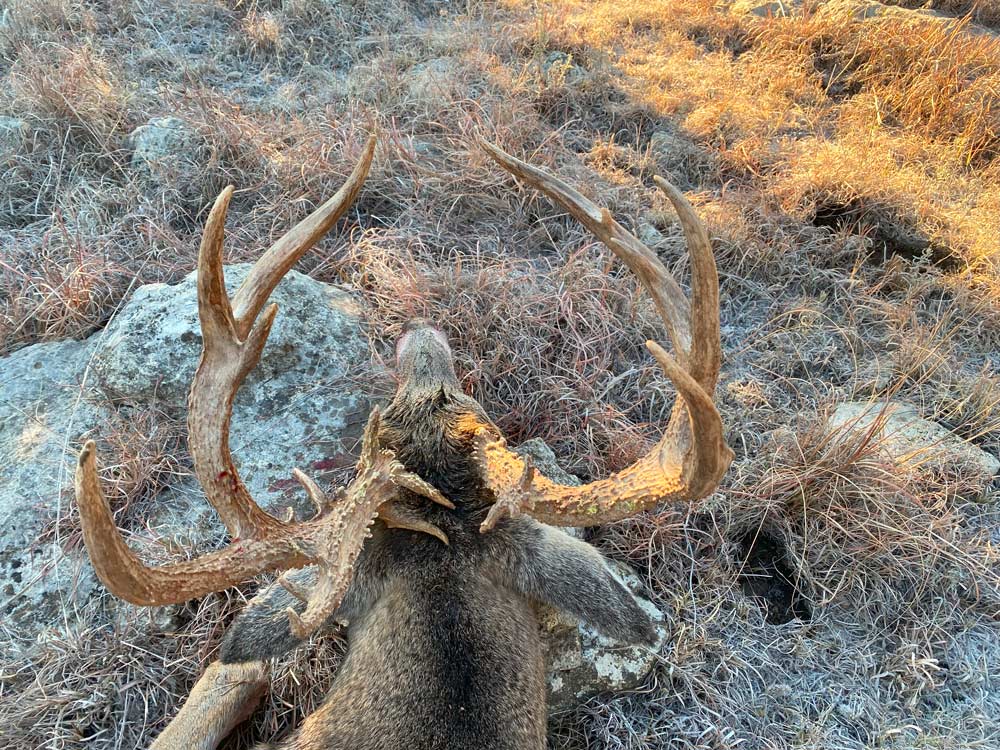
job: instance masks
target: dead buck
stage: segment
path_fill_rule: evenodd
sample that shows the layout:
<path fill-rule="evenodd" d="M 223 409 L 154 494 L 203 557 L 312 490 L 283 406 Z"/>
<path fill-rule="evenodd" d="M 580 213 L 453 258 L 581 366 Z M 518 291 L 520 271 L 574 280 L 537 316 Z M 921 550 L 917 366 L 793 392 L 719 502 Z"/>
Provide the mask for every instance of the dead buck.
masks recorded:
<path fill-rule="evenodd" d="M 707 232 L 684 196 L 663 180 L 656 180 L 679 214 L 691 255 L 692 303 L 654 254 L 600 208 L 558 179 L 485 143 L 486 152 L 506 171 L 549 196 L 590 229 L 635 273 L 654 301 L 673 344 L 673 356 L 651 340 L 647 346 L 679 393 L 663 438 L 651 453 L 612 477 L 581 486 L 564 486 L 548 480 L 510 449 L 482 407 L 459 387 L 447 338 L 427 321 L 410 321 L 396 345 L 399 388 L 385 411 L 373 410 L 365 431 L 355 480 L 331 497 L 297 469 L 295 475 L 318 510 L 313 520 L 287 523 L 266 513 L 251 498 L 231 458 L 227 434 L 235 392 L 261 355 L 277 310 L 267 297 L 296 260 L 330 229 L 359 193 L 374 154 L 373 137 L 345 187 L 266 251 L 231 300 L 224 287 L 222 260 L 224 224 L 232 189 L 223 190 L 209 215 L 200 250 L 197 287 L 204 350 L 190 390 L 188 428 L 196 475 L 233 539 L 227 548 L 190 561 L 149 568 L 125 545 L 100 488 L 93 441 L 80 454 L 75 484 L 87 548 L 99 577 L 115 595 L 140 606 L 179 603 L 225 589 L 264 572 L 296 569 L 255 597 L 225 635 L 219 660 L 209 665 L 179 713 L 152 745 L 159 750 L 212 748 L 252 711 L 266 686 L 266 660 L 294 648 L 324 624 L 348 620 L 348 652 L 325 702 L 280 747 L 304 749 L 544 748 L 546 719 L 543 655 L 533 603 L 546 601 L 622 641 L 649 642 L 654 628 L 649 618 L 594 548 L 551 526 L 591 526 L 632 516 L 661 502 L 700 499 L 715 490 L 732 458 L 712 399 L 720 364 L 718 279 Z"/>

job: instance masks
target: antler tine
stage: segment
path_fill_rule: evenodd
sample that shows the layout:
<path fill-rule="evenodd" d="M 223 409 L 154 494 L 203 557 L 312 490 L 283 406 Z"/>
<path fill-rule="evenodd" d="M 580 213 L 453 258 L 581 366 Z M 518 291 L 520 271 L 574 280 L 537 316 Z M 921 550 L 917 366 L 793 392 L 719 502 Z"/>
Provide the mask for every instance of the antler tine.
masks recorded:
<path fill-rule="evenodd" d="M 268 295 L 291 265 L 334 224 L 357 194 L 371 163 L 375 142 L 372 137 L 345 187 L 276 243 L 255 265 L 232 303 L 225 289 L 222 257 L 225 217 L 234 189 L 226 188 L 218 197 L 208 218 L 200 249 L 198 271 L 198 305 L 203 337 L 202 353 L 189 396 L 189 440 L 196 473 L 210 503 L 215 507 L 234 539 L 226 549 L 189 561 L 157 567 L 146 566 L 129 548 L 119 532 L 99 485 L 94 444 L 89 441 L 81 451 L 75 480 L 85 542 L 98 576 L 115 595 L 139 605 L 153 605 L 180 602 L 234 585 L 261 572 L 316 565 L 321 569 L 321 584 L 311 593 L 304 630 L 320 625 L 319 615 L 338 605 L 369 529 L 381 506 L 393 500 L 399 486 L 417 491 L 437 502 L 448 502 L 434 489 L 406 471 L 390 452 L 378 450 L 374 442 L 379 422 L 376 415 L 359 468 L 364 468 L 345 493 L 346 500 L 329 510 L 317 485 L 298 473 L 304 487 L 323 512 L 311 521 L 294 524 L 281 522 L 262 510 L 253 500 L 235 469 L 228 441 L 233 398 L 246 375 L 258 362 L 277 311 L 276 304 L 264 308 Z"/>
<path fill-rule="evenodd" d="M 298 259 L 304 253 L 326 234 L 355 200 L 360 192 L 367 176 L 373 159 L 377 138 L 374 134 L 368 140 L 361 157 L 348 179 L 338 192 L 274 243 L 268 251 L 260 257 L 234 297 L 232 305 L 240 334 L 245 336 L 276 285 Z"/>
<path fill-rule="evenodd" d="M 488 531 L 501 516 L 524 510 L 544 521 L 558 525 L 585 526 L 621 519 L 669 499 L 694 500 L 705 496 L 716 488 L 734 456 L 725 442 L 721 418 L 712 400 L 721 361 L 718 278 L 707 230 L 681 192 L 660 177 L 655 181 L 677 210 L 691 255 L 693 302 L 689 305 L 679 285 L 651 250 L 619 224 L 611 216 L 561 180 L 506 153 L 490 143 L 481 143 L 498 164 L 516 177 L 542 191 L 580 221 L 626 263 L 652 297 L 675 348 L 673 356 L 651 340 L 646 345 L 677 390 L 678 398 L 658 448 L 612 477 L 578 487 L 560 485 L 540 476 L 532 477 L 526 464 L 486 427 L 476 428 L 475 449 L 485 480 L 498 500 L 481 528 Z"/>
<path fill-rule="evenodd" d="M 253 500 L 239 476 L 230 452 L 228 437 L 233 400 L 244 378 L 257 364 L 278 308 L 272 304 L 260 315 L 268 296 L 295 261 L 330 229 L 358 194 L 370 167 L 376 139 L 372 136 L 346 184 L 332 197 L 275 243 L 255 264 L 231 302 L 225 288 L 222 257 L 226 213 L 233 190 L 228 186 L 218 198 L 208 218 L 199 256 L 198 303 L 203 336 L 203 352 L 190 390 L 188 419 L 189 441 L 196 474 L 208 498 L 234 538 L 264 538 L 277 532 L 284 524 L 261 509 Z"/>
<path fill-rule="evenodd" d="M 268 570 L 302 567 L 310 562 L 310 558 L 302 554 L 294 539 L 286 536 L 243 543 L 192 560 L 161 567 L 148 567 L 132 552 L 122 538 L 100 486 L 96 463 L 96 449 L 93 441 L 88 441 L 80 453 L 75 477 L 76 495 L 81 514 L 84 540 L 96 573 L 112 593 L 125 600 L 140 605 L 159 605 L 183 602 L 239 583 Z"/>
<path fill-rule="evenodd" d="M 717 270 L 707 229 L 681 191 L 660 176 L 653 176 L 654 182 L 669 199 L 679 218 L 685 237 L 691 262 L 691 304 L 692 340 L 690 370 L 691 376 L 710 393 L 715 387 L 721 363 L 719 286 Z"/>
<path fill-rule="evenodd" d="M 652 297 L 667 330 L 678 359 L 686 361 L 691 344 L 690 315 L 688 303 L 680 286 L 652 251 L 614 220 L 606 210 L 598 206 L 567 184 L 544 171 L 506 153 L 492 144 L 480 139 L 482 146 L 498 164 L 511 174 L 546 194 L 560 205 L 604 243 L 629 267 Z"/>

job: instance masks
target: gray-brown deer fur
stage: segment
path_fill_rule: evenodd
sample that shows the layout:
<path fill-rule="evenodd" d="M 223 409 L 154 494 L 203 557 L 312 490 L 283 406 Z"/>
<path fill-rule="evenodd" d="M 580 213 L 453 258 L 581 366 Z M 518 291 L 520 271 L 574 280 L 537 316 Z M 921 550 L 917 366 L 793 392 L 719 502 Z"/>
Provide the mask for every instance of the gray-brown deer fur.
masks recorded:
<path fill-rule="evenodd" d="M 483 487 L 471 458 L 470 436 L 459 428 L 470 419 L 491 424 L 479 404 L 461 392 L 444 337 L 431 326 L 411 323 L 398 348 L 399 385 L 394 399 L 383 413 L 383 436 L 405 466 L 433 484 L 458 506 L 454 511 L 425 505 L 428 520 L 448 534 L 448 546 L 429 535 L 377 524 L 359 559 L 350 588 L 336 616 L 349 621 L 347 654 L 324 705 L 280 748 L 411 750 L 466 748 L 525 750 L 544 747 L 546 720 L 544 664 L 534 604 L 541 601 L 575 615 L 609 636 L 628 642 L 650 642 L 654 636 L 653 622 L 592 546 L 525 516 L 507 520 L 485 535 L 478 530 L 494 498 Z M 290 632 L 285 607 L 304 605 L 277 584 L 253 600 L 228 631 L 221 652 L 222 663 L 251 662 L 282 654 L 299 644 Z"/>
<path fill-rule="evenodd" d="M 621 642 L 651 643 L 655 625 L 593 547 L 551 526 L 591 526 L 627 518 L 663 502 L 697 500 L 714 491 L 732 460 L 713 397 L 720 362 L 718 280 L 707 231 L 684 196 L 665 181 L 656 181 L 677 211 L 690 250 L 692 302 L 654 254 L 603 210 L 558 179 L 483 142 L 482 147 L 503 169 L 552 198 L 594 233 L 633 271 L 652 299 L 674 347 L 671 354 L 653 341 L 647 347 L 679 393 L 661 441 L 651 452 L 611 477 L 572 487 L 552 482 L 511 450 L 480 404 L 461 392 L 447 338 L 427 320 L 407 323 L 396 346 L 397 392 L 383 413 L 374 409 L 366 427 L 355 478 L 341 492 L 329 497 L 304 473 L 293 472 L 318 509 L 314 519 L 284 522 L 261 509 L 243 484 L 229 448 L 229 425 L 235 392 L 258 361 L 277 311 L 266 299 L 285 273 L 342 215 L 361 190 L 377 145 L 373 136 L 343 188 L 264 252 L 232 298 L 226 291 L 222 264 L 225 221 L 232 188 L 224 189 L 208 216 L 199 254 L 197 299 L 204 346 L 189 395 L 188 434 L 195 475 L 232 537 L 226 549 L 165 566 L 148 566 L 125 544 L 101 488 L 94 441 L 86 441 L 79 457 L 75 488 L 85 543 L 96 573 L 112 593 L 139 606 L 178 603 L 227 588 L 266 571 L 292 571 L 252 600 L 224 637 L 219 660 L 209 665 L 179 712 L 152 745 L 155 750 L 211 750 L 253 710 L 267 686 L 267 660 L 293 649 L 321 626 L 348 621 L 348 650 L 327 698 L 279 747 L 289 750 L 538 750 L 545 745 L 546 709 L 544 667 L 536 609 L 539 602 L 561 609 Z"/>

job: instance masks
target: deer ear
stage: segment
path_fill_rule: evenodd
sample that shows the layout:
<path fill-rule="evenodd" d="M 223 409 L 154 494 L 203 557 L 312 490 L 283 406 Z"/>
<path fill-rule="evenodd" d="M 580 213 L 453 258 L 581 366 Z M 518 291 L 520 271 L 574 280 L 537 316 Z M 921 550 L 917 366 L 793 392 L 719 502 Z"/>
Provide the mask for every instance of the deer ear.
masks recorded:
<path fill-rule="evenodd" d="M 309 636 L 301 637 L 292 632 L 289 610 L 301 616 L 307 606 L 302 595 L 317 584 L 318 570 L 314 565 L 287 573 L 255 596 L 235 619 L 224 636 L 220 652 L 220 661 L 224 664 L 253 662 L 283 655 L 300 646 Z M 363 553 L 355 573 L 339 606 L 326 620 L 323 627 L 332 627 L 336 622 L 349 621 L 361 615 L 378 596 L 381 576 L 372 574 L 367 557 Z"/>
<path fill-rule="evenodd" d="M 560 530 L 523 516 L 504 524 L 492 533 L 507 537 L 501 550 L 497 550 L 495 573 L 503 584 L 534 600 L 542 602 L 575 616 L 608 637 L 628 643 L 653 644 L 656 640 L 656 623 L 636 598 L 613 572 L 604 557 L 592 546 Z"/>

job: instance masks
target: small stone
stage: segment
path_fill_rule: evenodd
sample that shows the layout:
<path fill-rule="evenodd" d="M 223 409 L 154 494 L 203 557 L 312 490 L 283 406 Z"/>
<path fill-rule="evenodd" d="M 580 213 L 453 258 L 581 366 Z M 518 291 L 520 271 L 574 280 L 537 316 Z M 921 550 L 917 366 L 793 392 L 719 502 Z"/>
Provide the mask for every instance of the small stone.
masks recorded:
<path fill-rule="evenodd" d="M 24 147 L 27 141 L 28 127 L 24 121 L 18 118 L 6 116 L 0 116 L 0 159 L 7 159 L 19 153 Z"/>
<path fill-rule="evenodd" d="M 449 57 L 440 57 L 412 66 L 407 75 L 407 91 L 410 99 L 421 102 L 439 101 L 449 99 L 454 91 L 461 74 L 461 70 L 457 60 Z"/>
<path fill-rule="evenodd" d="M 126 145 L 132 149 L 131 166 L 139 178 L 149 189 L 172 192 L 172 197 L 184 204 L 199 205 L 207 199 L 208 184 L 205 175 L 205 166 L 208 160 L 208 152 L 203 139 L 190 125 L 180 118 L 168 116 L 155 118 L 132 132 L 126 140 Z"/>
<path fill-rule="evenodd" d="M 534 438 L 521 443 L 514 451 L 523 457 L 530 457 L 533 461 L 536 469 L 549 479 L 560 484 L 571 486 L 578 486 L 582 484 L 581 480 L 577 476 L 570 474 L 559 465 L 552 449 L 541 438 Z"/>

